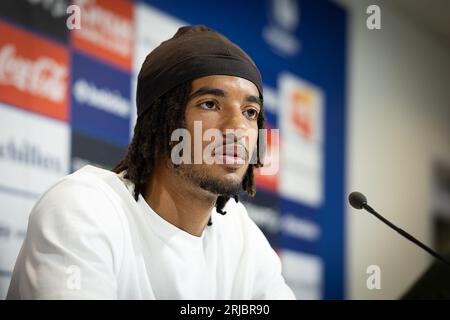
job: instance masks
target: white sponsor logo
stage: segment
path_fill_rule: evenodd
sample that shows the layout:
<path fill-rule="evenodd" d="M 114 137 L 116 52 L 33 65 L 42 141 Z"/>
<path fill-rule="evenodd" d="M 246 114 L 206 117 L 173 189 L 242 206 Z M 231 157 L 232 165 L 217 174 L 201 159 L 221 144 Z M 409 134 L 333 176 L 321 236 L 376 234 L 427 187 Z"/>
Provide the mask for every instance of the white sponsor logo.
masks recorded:
<path fill-rule="evenodd" d="M 272 46 L 276 51 L 279 54 L 283 56 L 292 56 L 298 54 L 300 47 L 300 41 L 295 37 L 294 33 L 299 24 L 300 16 L 300 11 L 296 0 L 272 0 L 269 14 L 271 18 L 269 24 L 263 28 L 262 35 L 266 42 Z"/>
<path fill-rule="evenodd" d="M 0 104 L 0 118 L 2 122 L 0 129 L 0 184 L 12 190 L 18 190 L 28 194 L 40 194 L 61 177 L 69 172 L 70 128 L 68 124 L 48 117 L 41 116 L 15 108 Z"/>
<path fill-rule="evenodd" d="M 74 85 L 73 92 L 75 98 L 78 103 L 83 104 L 88 104 L 94 107 L 111 113 L 124 118 L 128 118 L 130 113 L 130 104 L 129 100 L 121 96 L 118 90 L 113 91 L 106 89 L 96 87 L 95 84 L 91 83 L 84 79 L 77 79 Z"/>
<path fill-rule="evenodd" d="M 36 145 L 24 139 L 21 143 L 17 143 L 13 140 L 4 143 L 0 141 L 0 159 L 9 160 L 45 170 L 52 171 L 59 174 L 65 173 L 62 170 L 62 166 L 60 157 L 47 154 Z"/>
<path fill-rule="evenodd" d="M 308 221 L 309 220 L 299 218 L 289 214 L 281 218 L 281 229 L 286 233 L 290 235 L 304 240 L 313 242 L 319 240 L 321 235 L 321 230 L 319 226 L 315 223 Z"/>
<path fill-rule="evenodd" d="M 53 59 L 43 56 L 33 60 L 21 57 L 16 54 L 16 47 L 12 44 L 7 44 L 0 48 L 0 85 L 9 85 L 13 86 L 19 90 L 48 99 L 54 102 L 62 102 L 65 97 L 66 87 L 67 67 L 58 63 Z"/>

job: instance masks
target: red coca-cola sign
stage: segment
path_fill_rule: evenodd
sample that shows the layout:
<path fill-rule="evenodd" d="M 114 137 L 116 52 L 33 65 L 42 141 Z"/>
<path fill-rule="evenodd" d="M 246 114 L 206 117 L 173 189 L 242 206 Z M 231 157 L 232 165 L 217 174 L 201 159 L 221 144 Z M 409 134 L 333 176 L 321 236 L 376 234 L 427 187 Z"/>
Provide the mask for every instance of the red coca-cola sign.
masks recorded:
<path fill-rule="evenodd" d="M 0 21 L 0 101 L 55 118 L 66 121 L 68 120 L 68 91 L 69 59 L 67 50 L 62 46 L 41 38 Z"/>

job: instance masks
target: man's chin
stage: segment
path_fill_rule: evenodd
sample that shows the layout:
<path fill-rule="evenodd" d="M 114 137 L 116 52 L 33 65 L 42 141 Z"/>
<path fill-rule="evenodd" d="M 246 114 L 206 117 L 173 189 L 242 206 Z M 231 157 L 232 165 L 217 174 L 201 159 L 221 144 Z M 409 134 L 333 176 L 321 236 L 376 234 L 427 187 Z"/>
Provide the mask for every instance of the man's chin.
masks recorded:
<path fill-rule="evenodd" d="M 242 185 L 242 180 L 237 178 L 234 174 L 228 174 L 220 178 L 214 177 L 210 177 L 202 181 L 199 185 L 202 189 L 210 192 L 214 194 L 219 195 L 232 196 L 237 194 L 241 191 Z"/>
<path fill-rule="evenodd" d="M 237 170 L 233 167 L 229 167 L 225 165 L 219 165 L 221 168 L 214 168 L 214 170 L 207 170 L 210 168 L 196 168 L 196 169 L 185 167 L 177 167 L 176 172 L 186 180 L 190 181 L 191 183 L 204 190 L 216 195 L 220 195 L 231 196 L 239 194 L 242 188 L 242 181 L 243 177 L 242 168 Z"/>
<path fill-rule="evenodd" d="M 224 170 L 227 172 L 222 172 L 206 173 L 203 177 L 197 184 L 204 190 L 211 192 L 217 195 L 221 195 L 232 196 L 237 194 L 241 191 L 242 187 L 242 181 L 243 175 L 236 171 L 232 171 Z"/>

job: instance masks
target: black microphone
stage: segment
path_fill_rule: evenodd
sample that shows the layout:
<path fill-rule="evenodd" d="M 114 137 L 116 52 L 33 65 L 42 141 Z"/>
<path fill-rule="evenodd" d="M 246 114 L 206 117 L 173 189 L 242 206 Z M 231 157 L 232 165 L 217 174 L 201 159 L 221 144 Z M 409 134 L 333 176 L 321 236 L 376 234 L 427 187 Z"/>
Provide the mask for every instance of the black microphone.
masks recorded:
<path fill-rule="evenodd" d="M 417 245 L 437 259 L 444 263 L 450 267 L 450 262 L 427 246 L 421 242 L 405 231 L 398 227 L 393 224 L 378 213 L 371 207 L 367 203 L 367 199 L 362 193 L 358 192 L 351 192 L 348 198 L 350 205 L 354 208 L 359 210 L 364 209 L 372 214 L 380 220 L 396 231 L 403 236 Z"/>

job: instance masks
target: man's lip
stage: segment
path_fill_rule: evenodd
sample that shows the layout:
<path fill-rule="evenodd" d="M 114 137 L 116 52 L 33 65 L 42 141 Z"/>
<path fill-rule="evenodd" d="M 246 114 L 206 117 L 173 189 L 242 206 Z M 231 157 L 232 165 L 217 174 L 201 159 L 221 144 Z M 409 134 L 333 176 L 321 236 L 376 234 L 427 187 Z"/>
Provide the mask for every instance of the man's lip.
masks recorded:
<path fill-rule="evenodd" d="M 219 163 L 222 164 L 236 166 L 241 166 L 245 164 L 245 160 L 239 157 L 227 155 L 221 155 L 222 159 L 223 160 Z"/>
<path fill-rule="evenodd" d="M 214 150 L 214 156 L 217 154 L 224 156 L 227 156 L 240 159 L 245 161 L 247 157 L 247 153 L 245 147 L 241 145 L 233 144 L 228 144 L 230 145 L 225 145 L 218 147 Z"/>

